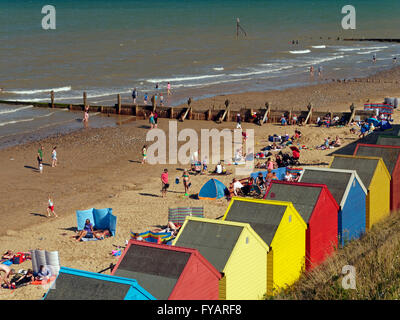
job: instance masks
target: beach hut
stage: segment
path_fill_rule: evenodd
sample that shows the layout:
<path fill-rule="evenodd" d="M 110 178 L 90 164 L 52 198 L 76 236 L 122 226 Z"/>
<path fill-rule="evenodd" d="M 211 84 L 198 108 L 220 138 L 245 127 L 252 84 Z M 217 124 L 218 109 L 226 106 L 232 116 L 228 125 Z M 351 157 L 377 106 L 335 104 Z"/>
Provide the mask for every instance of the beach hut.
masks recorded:
<path fill-rule="evenodd" d="M 382 135 L 378 136 L 376 144 L 381 145 L 387 145 L 396 146 L 400 146 L 400 134 L 399 136 L 393 135 Z"/>
<path fill-rule="evenodd" d="M 359 238 L 365 232 L 366 218 L 366 198 L 367 190 L 355 170 L 350 170 L 326 168 L 309 167 L 305 168 L 298 182 L 309 183 L 325 184 L 339 205 L 338 220 L 338 230 L 339 242 L 342 246 L 350 240 Z"/>
<path fill-rule="evenodd" d="M 214 178 L 212 178 L 202 186 L 198 195 L 199 199 L 208 200 L 214 200 L 222 198 L 228 193 L 228 190 L 226 186 L 220 181 Z"/>
<path fill-rule="evenodd" d="M 154 297 L 140 286 L 136 280 L 124 278 L 75 269 L 65 267 L 61 267 L 57 278 L 45 295 L 43 299 L 46 300 L 154 300 Z"/>
<path fill-rule="evenodd" d="M 269 248 L 267 259 L 267 293 L 272 295 L 280 291 L 280 289 L 288 286 L 294 283 L 299 277 L 305 265 L 305 256 L 306 230 L 307 226 L 291 202 L 259 200 L 233 197 L 223 218 L 226 221 L 232 221 L 248 223 L 263 240 Z"/>
<path fill-rule="evenodd" d="M 242 223 L 201 218 L 187 217 L 185 222 L 173 243 L 173 245 L 193 248 L 198 250 L 213 266 L 223 274 L 219 284 L 219 300 L 255 300 L 262 299 L 266 293 L 267 287 L 267 257 L 268 247 L 256 232 L 246 223 Z"/>
<path fill-rule="evenodd" d="M 301 183 L 272 181 L 265 196 L 266 200 L 290 201 L 304 220 L 307 225 L 306 238 L 305 237 L 306 257 L 305 266 L 306 270 L 310 270 L 324 261 L 333 251 L 337 247 L 338 239 L 338 215 L 339 207 L 336 201 L 328 189 L 324 184 Z"/>
<path fill-rule="evenodd" d="M 113 270 L 112 275 L 134 279 L 147 291 L 151 293 L 156 299 L 165 300 L 217 300 L 219 293 L 219 282 L 221 275 L 197 250 L 189 248 L 176 247 L 132 240 L 130 240 L 127 246 Z"/>
<path fill-rule="evenodd" d="M 370 230 L 374 224 L 380 221 L 390 213 L 390 175 L 381 157 L 374 157 L 343 155 L 334 155 L 329 168 L 339 169 L 356 170 L 359 177 L 367 190 L 366 205 L 366 230 Z"/>
<path fill-rule="evenodd" d="M 391 176 L 390 187 L 390 208 L 393 212 L 400 209 L 400 146 L 375 145 L 367 144 L 357 144 L 357 145 L 353 155 L 382 157 L 387 169 Z"/>
<path fill-rule="evenodd" d="M 76 212 L 77 220 L 77 224 L 78 230 L 83 230 L 85 223 L 86 219 L 89 219 L 92 224 L 94 229 L 101 230 L 109 230 L 113 236 L 115 236 L 117 219 L 112 213 L 112 208 L 98 209 L 92 208 L 87 210 L 77 210 Z"/>

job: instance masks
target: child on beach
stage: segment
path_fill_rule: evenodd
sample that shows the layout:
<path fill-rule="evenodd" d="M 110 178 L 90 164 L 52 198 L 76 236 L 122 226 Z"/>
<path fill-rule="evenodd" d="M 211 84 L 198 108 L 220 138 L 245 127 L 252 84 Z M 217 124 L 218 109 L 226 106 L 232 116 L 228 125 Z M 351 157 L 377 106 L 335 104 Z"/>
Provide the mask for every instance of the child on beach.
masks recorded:
<path fill-rule="evenodd" d="M 188 194 L 190 186 L 191 186 L 190 179 L 189 175 L 187 170 L 186 169 L 183 173 L 182 178 L 183 176 L 183 183 L 185 191 L 185 196 L 186 196 L 190 195 Z"/>
<path fill-rule="evenodd" d="M 172 94 L 171 91 L 171 85 L 169 81 L 167 84 L 167 94 L 168 96 Z"/>
<path fill-rule="evenodd" d="M 38 168 L 40 172 L 41 174 L 43 170 L 42 162 L 43 158 L 43 147 L 41 144 L 40 146 L 37 153 Z"/>
<path fill-rule="evenodd" d="M 48 216 L 49 218 L 51 216 L 50 212 L 54 214 L 55 217 L 58 217 L 54 210 L 54 204 L 52 199 L 49 194 L 48 201 L 48 205 L 47 210 Z"/>
<path fill-rule="evenodd" d="M 57 163 L 57 157 L 56 146 L 54 146 L 52 153 L 52 167 L 56 167 Z"/>
<path fill-rule="evenodd" d="M 150 129 L 153 129 L 155 126 L 155 121 L 153 112 L 150 113 L 149 121 L 150 125 Z"/>
<path fill-rule="evenodd" d="M 142 149 L 142 154 L 143 158 L 142 160 L 142 164 L 145 164 L 147 161 L 146 157 L 147 158 L 146 152 L 147 153 L 146 145 L 144 145 Z"/>

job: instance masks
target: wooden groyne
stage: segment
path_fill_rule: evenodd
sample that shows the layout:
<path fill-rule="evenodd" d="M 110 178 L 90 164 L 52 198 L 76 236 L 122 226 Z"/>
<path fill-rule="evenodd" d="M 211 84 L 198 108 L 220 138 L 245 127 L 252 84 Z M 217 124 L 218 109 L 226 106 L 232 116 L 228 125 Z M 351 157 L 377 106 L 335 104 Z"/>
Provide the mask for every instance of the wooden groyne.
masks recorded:
<path fill-rule="evenodd" d="M 188 99 L 187 106 L 181 107 L 176 107 L 130 104 L 122 104 L 120 94 L 117 95 L 117 102 L 114 106 L 88 105 L 85 93 L 83 96 L 83 104 L 56 103 L 54 100 L 54 93 L 52 93 L 50 102 L 29 102 L 0 100 L 0 104 L 19 105 L 33 105 L 34 107 L 55 108 L 61 108 L 73 111 L 82 111 L 97 112 L 107 114 L 124 115 L 134 117 L 132 120 L 140 120 L 147 119 L 152 111 L 157 111 L 159 118 L 174 119 L 182 121 L 189 120 L 194 120 L 215 121 L 216 123 L 229 122 L 236 122 L 237 114 L 241 115 L 242 121 L 247 122 L 255 122 L 261 125 L 264 123 L 279 123 L 283 115 L 290 120 L 295 115 L 300 122 L 305 124 L 314 123 L 319 118 L 323 119 L 328 114 L 331 119 L 335 116 L 351 121 L 358 116 L 362 119 L 373 116 L 374 111 L 355 110 L 353 104 L 348 112 L 335 112 L 331 110 L 322 111 L 314 109 L 310 103 L 305 110 L 296 110 L 288 108 L 284 109 L 274 109 L 267 101 L 262 108 L 244 108 L 231 110 L 229 99 L 225 101 L 225 108 L 219 109 L 194 110 L 191 106 L 192 99 Z"/>
<path fill-rule="evenodd" d="M 344 38 L 343 41 L 362 41 L 379 42 L 395 42 L 400 43 L 400 38 Z"/>

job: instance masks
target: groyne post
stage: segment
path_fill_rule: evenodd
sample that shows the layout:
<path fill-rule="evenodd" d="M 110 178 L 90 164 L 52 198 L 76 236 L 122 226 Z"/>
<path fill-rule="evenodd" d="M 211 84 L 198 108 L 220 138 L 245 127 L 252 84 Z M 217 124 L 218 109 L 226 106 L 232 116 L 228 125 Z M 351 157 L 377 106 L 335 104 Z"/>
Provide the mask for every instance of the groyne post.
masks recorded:
<path fill-rule="evenodd" d="M 309 103 L 307 107 L 308 111 L 308 112 L 307 116 L 305 120 L 305 124 L 307 124 L 311 122 L 312 113 L 313 109 L 311 103 Z"/>
<path fill-rule="evenodd" d="M 119 93 L 117 96 L 117 113 L 120 114 L 121 110 L 121 96 Z"/>
<path fill-rule="evenodd" d="M 84 109 L 86 109 L 87 105 L 87 96 L 86 92 L 83 92 L 83 101 Z"/>
<path fill-rule="evenodd" d="M 53 89 L 50 93 L 51 103 L 51 108 L 54 108 L 54 93 Z"/>
<path fill-rule="evenodd" d="M 264 114 L 263 118 L 261 122 L 261 126 L 266 120 L 267 122 L 267 119 L 269 115 L 270 110 L 270 106 L 268 102 L 265 103 L 266 110 Z"/>

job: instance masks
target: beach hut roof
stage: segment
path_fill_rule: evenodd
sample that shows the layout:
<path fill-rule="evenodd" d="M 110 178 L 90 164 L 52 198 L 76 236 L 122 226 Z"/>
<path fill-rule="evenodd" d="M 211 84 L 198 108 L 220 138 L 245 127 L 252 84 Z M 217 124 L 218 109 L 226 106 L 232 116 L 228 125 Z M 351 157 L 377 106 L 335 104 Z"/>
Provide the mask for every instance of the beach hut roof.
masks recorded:
<path fill-rule="evenodd" d="M 359 183 L 364 192 L 367 193 L 367 191 L 360 178 L 355 170 L 338 169 L 328 168 L 305 167 L 299 179 L 299 182 L 308 183 L 325 184 L 328 188 L 332 195 L 340 206 L 343 207 L 349 193 L 353 180 L 356 179 Z"/>
<path fill-rule="evenodd" d="M 330 166 L 331 168 L 346 169 L 356 170 L 363 183 L 366 188 L 369 188 L 371 182 L 374 175 L 376 168 L 381 160 L 386 170 L 389 177 L 390 175 L 381 157 L 354 156 L 348 155 L 334 155 L 333 159 Z"/>
<path fill-rule="evenodd" d="M 307 224 L 313 212 L 322 190 L 322 189 L 327 186 L 307 183 L 292 183 L 277 181 L 273 181 L 270 186 L 264 199 L 272 200 L 285 201 L 285 200 L 290 201 L 297 210 L 302 217 Z"/>
<path fill-rule="evenodd" d="M 387 145 L 396 146 L 400 146 L 400 136 L 388 135 L 379 135 L 376 143 L 380 145 Z"/>
<path fill-rule="evenodd" d="M 134 240 L 130 240 L 128 245 L 115 268 L 113 274 L 117 276 L 135 279 L 139 282 L 141 286 L 150 292 L 158 299 L 166 300 L 172 292 L 190 257 L 196 250 L 192 249 L 153 244 Z"/>
<path fill-rule="evenodd" d="M 179 233 L 173 244 L 186 247 L 196 248 L 216 269 L 220 271 L 224 270 L 244 228 L 248 228 L 251 234 L 268 250 L 268 248 L 258 234 L 251 228 L 249 224 L 229 221 L 221 221 L 213 219 L 198 218 L 192 217 L 187 217 L 182 229 Z"/>
<path fill-rule="evenodd" d="M 141 293 L 141 294 L 149 299 L 154 299 L 154 297 L 139 286 L 136 280 L 123 278 L 80 270 L 65 267 L 61 267 L 59 274 L 56 280 L 55 287 L 49 290 L 44 299 L 47 300 L 124 300 L 128 293 L 133 287 Z"/>
<path fill-rule="evenodd" d="M 281 221 L 288 207 L 294 208 L 291 202 L 248 199 L 233 197 L 231 202 L 224 217 L 225 220 L 249 223 L 254 230 L 264 241 L 269 246 L 270 246 Z M 300 221 L 304 221 L 301 218 Z"/>
<path fill-rule="evenodd" d="M 382 157 L 383 160 L 391 176 L 396 166 L 400 153 L 400 147 L 384 145 L 380 145 L 362 144 L 358 143 L 355 150 L 353 155 L 362 156 L 367 156 Z"/>

